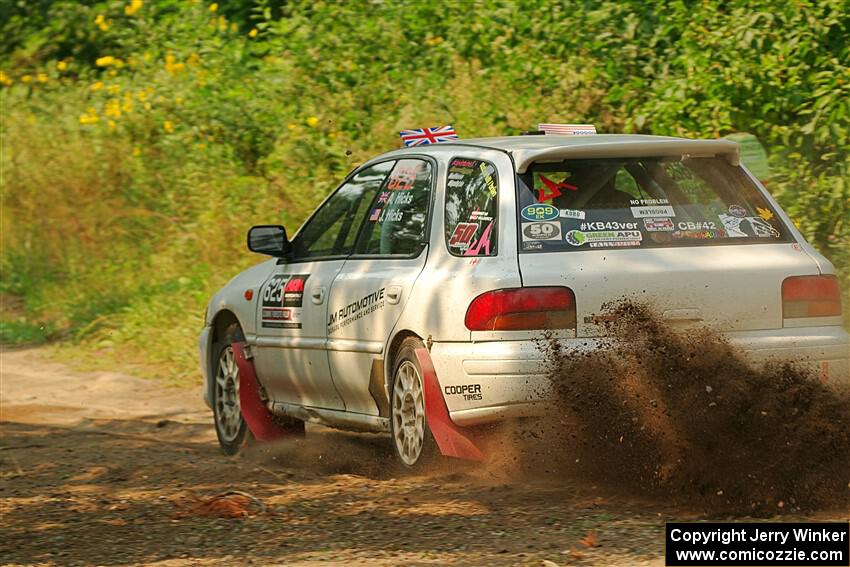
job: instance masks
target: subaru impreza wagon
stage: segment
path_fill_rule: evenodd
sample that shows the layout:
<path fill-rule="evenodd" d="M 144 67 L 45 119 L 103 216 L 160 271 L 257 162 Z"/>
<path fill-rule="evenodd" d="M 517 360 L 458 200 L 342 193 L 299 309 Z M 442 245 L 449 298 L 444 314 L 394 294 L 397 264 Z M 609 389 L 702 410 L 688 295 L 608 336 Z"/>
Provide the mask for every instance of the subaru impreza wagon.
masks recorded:
<path fill-rule="evenodd" d="M 544 334 L 579 352 L 604 345 L 603 304 L 633 294 L 651 303 L 671 326 L 707 325 L 720 331 L 755 362 L 771 358 L 793 359 L 811 367 L 817 379 L 847 382 L 850 341 L 841 324 L 841 297 L 833 266 L 807 242 L 761 184 L 741 164 L 735 142 L 633 135 L 525 136 L 461 140 L 388 152 L 355 169 L 325 200 L 290 239 L 282 225 L 257 225 L 248 232 L 248 249 L 271 257 L 235 277 L 210 301 L 199 343 L 206 402 L 212 407 L 218 439 L 226 453 L 236 453 L 250 433 L 262 440 L 302 432 L 304 422 L 389 434 L 400 461 L 413 468 L 432 453 L 477 458 L 481 452 L 468 432 L 480 424 L 537 415 L 545 405 L 547 373 L 538 341 Z"/>

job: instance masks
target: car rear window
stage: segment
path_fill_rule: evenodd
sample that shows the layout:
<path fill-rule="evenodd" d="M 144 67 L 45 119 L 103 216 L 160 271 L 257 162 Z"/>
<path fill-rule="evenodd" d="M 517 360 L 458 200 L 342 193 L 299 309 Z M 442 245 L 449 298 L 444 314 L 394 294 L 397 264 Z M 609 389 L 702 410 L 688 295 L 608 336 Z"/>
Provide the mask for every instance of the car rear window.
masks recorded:
<path fill-rule="evenodd" d="M 682 158 L 647 158 L 587 159 L 532 165 L 527 172 L 518 176 L 519 243 L 521 252 L 544 252 L 615 248 L 647 248 L 776 242 L 789 242 L 789 235 L 775 211 L 741 169 L 718 157 Z"/>

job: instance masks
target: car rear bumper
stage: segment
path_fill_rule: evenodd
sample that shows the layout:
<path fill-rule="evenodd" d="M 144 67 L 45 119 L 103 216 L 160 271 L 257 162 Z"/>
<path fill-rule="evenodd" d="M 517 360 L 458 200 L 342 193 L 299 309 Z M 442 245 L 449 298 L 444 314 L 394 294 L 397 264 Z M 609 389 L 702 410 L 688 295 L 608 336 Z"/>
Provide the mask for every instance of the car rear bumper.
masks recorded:
<path fill-rule="evenodd" d="M 430 353 L 452 421 L 459 425 L 472 425 L 510 418 L 539 416 L 547 409 L 549 396 L 549 381 L 547 375 L 547 360 L 540 341 L 521 340 L 517 341 L 491 341 L 472 343 L 434 343 Z M 790 360 L 811 371 L 814 377 L 826 383 L 850 385 L 850 337 L 842 327 L 831 326 L 729 333 L 725 335 L 732 345 L 739 348 L 753 364 Z M 603 348 L 608 341 L 600 338 L 559 339 L 563 352 L 587 353 Z"/>

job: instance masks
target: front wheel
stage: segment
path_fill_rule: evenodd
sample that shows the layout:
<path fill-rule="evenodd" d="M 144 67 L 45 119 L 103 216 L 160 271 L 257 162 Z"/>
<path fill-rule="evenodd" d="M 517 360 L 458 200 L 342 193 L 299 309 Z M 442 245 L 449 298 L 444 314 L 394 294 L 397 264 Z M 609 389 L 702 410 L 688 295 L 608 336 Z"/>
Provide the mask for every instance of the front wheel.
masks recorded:
<path fill-rule="evenodd" d="M 213 390 L 213 408 L 216 434 L 220 445 L 224 453 L 228 455 L 233 455 L 239 452 L 244 445 L 249 434 L 247 426 L 241 413 L 239 393 L 239 369 L 237 365 L 233 349 L 230 343 L 219 346 L 215 372 L 215 384 Z"/>
<path fill-rule="evenodd" d="M 431 463 L 437 454 L 437 448 L 427 424 L 423 376 L 414 350 L 425 347 L 417 338 L 407 338 L 403 342 L 395 360 L 391 396 L 391 429 L 393 444 L 397 458 L 409 469 L 421 469 Z"/>

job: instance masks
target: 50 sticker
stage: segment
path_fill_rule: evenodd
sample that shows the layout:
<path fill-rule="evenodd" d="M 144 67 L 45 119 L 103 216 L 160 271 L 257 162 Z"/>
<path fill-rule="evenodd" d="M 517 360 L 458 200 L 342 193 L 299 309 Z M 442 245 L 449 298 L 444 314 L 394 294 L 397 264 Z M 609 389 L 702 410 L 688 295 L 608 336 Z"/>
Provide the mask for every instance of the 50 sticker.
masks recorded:
<path fill-rule="evenodd" d="M 455 228 L 453 233 L 449 241 L 449 246 L 459 248 L 464 250 L 468 248 L 479 227 L 479 223 L 458 223 Z"/>
<path fill-rule="evenodd" d="M 560 224 L 556 222 L 532 222 L 532 223 L 522 223 L 522 235 L 523 241 L 554 240 L 560 240 L 561 234 Z"/>
<path fill-rule="evenodd" d="M 522 218 L 532 221 L 550 221 L 558 218 L 560 214 L 559 209 L 549 204 L 535 204 L 524 207 L 521 211 Z"/>

